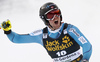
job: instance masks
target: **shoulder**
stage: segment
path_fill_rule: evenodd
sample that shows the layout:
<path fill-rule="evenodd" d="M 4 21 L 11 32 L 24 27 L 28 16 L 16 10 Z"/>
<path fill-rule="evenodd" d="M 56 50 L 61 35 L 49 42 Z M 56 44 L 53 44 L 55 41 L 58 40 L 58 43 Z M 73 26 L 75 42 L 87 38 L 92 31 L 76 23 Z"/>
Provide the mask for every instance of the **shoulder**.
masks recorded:
<path fill-rule="evenodd" d="M 74 25 L 70 24 L 69 23 L 67 29 L 70 30 L 74 30 L 72 29 L 76 30 L 79 29 Z"/>
<path fill-rule="evenodd" d="M 36 30 L 30 33 L 28 33 L 32 36 L 40 35 L 44 32 L 43 31 L 41 28 L 40 30 Z"/>
<path fill-rule="evenodd" d="M 63 23 L 64 30 L 65 29 L 67 29 L 68 30 L 75 27 L 74 25 L 67 23 Z"/>

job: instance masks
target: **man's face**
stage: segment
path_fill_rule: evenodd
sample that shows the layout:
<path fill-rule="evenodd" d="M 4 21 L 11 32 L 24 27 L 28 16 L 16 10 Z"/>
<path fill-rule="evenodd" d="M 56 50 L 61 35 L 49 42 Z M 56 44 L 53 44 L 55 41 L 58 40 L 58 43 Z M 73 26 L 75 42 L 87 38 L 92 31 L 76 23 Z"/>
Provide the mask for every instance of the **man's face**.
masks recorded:
<path fill-rule="evenodd" d="M 61 22 L 60 16 L 61 14 L 59 9 L 54 9 L 56 10 L 53 10 L 47 13 L 46 16 L 46 17 L 49 22 L 49 23 L 52 27 L 53 28 L 50 28 L 54 30 L 59 28 L 60 26 L 60 20 Z"/>
<path fill-rule="evenodd" d="M 55 15 L 53 20 L 49 20 L 49 24 L 55 29 L 58 29 L 60 26 L 60 21 L 61 23 L 60 18 L 60 16 L 57 16 Z"/>

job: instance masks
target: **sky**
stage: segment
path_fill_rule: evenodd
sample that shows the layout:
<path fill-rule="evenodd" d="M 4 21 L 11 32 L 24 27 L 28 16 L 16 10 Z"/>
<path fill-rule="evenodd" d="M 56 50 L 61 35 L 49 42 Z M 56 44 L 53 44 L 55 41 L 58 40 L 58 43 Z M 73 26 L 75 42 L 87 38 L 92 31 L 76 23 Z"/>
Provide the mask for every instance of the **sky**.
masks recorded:
<path fill-rule="evenodd" d="M 46 26 L 45 25 L 41 19 L 40 20 L 39 14 L 39 10 L 42 5 L 47 2 L 54 2 L 60 9 L 62 13 L 63 18 L 63 22 L 68 23 L 74 25 L 80 29 L 80 30 L 90 42 L 92 44 L 93 48 L 92 57 L 91 55 L 90 62 L 99 62 L 100 51 L 99 49 L 100 45 L 99 47 L 100 41 L 99 43 L 100 31 L 100 12 L 100 0 L 0 0 L 0 23 L 7 20 L 8 18 L 11 22 L 12 26 L 12 31 L 13 31 L 19 34 L 25 34 L 30 33 L 37 30 L 42 29 Z M 4 33 L 2 29 L 0 31 L 0 62 L 53 62 L 52 60 L 44 48 L 39 44 L 35 43 L 17 44 L 11 42 Z"/>

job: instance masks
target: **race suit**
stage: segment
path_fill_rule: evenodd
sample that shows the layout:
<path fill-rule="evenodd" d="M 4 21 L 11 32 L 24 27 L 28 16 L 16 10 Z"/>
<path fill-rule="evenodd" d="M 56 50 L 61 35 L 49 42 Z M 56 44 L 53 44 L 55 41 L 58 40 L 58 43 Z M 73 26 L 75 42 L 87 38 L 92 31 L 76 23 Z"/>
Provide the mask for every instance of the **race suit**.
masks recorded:
<path fill-rule="evenodd" d="M 48 53 L 54 61 L 55 62 L 81 62 L 82 58 L 83 59 L 89 60 L 90 57 L 92 52 L 92 46 L 88 40 L 86 38 L 79 30 L 78 28 L 73 25 L 65 23 L 62 23 L 60 27 L 59 28 L 59 29 L 53 31 L 48 27 L 43 28 L 45 29 L 37 30 L 35 31 L 26 35 L 24 35 L 18 34 L 12 31 L 8 34 L 7 35 L 10 40 L 14 43 L 38 43 L 42 45 L 46 49 Z M 83 51 L 82 53 L 80 47 L 82 47 L 82 51 Z"/>

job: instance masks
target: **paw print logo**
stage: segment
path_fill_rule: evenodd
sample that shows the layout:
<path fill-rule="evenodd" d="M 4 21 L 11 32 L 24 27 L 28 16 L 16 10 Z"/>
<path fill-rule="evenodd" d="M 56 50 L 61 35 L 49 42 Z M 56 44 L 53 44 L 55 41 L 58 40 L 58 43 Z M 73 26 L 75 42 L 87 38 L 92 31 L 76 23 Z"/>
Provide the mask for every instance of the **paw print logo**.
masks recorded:
<path fill-rule="evenodd" d="M 65 36 L 66 37 L 62 38 L 62 42 L 64 43 L 68 43 L 70 41 L 69 37 Z"/>
<path fill-rule="evenodd" d="M 78 60 L 76 61 L 80 61 L 80 57 L 76 59 Z"/>
<path fill-rule="evenodd" d="M 75 60 L 71 62 L 76 62 L 76 60 Z"/>

